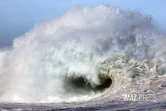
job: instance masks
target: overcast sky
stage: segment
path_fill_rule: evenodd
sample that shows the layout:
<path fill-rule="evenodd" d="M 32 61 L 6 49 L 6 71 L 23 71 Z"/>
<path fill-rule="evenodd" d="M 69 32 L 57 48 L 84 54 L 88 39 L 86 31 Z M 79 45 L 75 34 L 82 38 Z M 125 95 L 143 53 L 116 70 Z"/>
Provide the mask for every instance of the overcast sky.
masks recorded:
<path fill-rule="evenodd" d="M 102 3 L 120 7 L 124 9 L 130 9 L 132 10 L 137 9 L 144 14 L 148 14 L 152 15 L 154 19 L 158 22 L 159 26 L 163 29 L 166 30 L 166 0 L 1 0 L 0 7 L 0 47 L 11 45 L 14 38 L 18 37 L 29 31 L 35 24 L 40 23 L 45 20 L 47 19 L 51 19 L 56 16 L 64 12 L 68 9 L 71 8 L 76 5 L 93 5 L 95 6 Z"/>

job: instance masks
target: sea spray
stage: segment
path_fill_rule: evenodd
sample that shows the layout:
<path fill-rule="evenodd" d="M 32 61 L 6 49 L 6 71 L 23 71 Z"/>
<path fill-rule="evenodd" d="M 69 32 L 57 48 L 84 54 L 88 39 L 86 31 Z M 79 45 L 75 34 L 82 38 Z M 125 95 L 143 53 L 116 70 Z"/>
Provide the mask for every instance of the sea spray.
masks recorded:
<path fill-rule="evenodd" d="M 106 6 L 104 5 L 100 5 L 95 7 L 87 6 L 83 7 L 77 6 L 69 10 L 62 15 L 50 21 L 47 21 L 37 25 L 24 35 L 15 39 L 11 50 L 1 50 L 0 53 L 0 102 L 24 102 L 28 103 L 53 102 L 77 102 L 91 99 L 104 93 L 102 92 L 94 91 L 95 87 L 102 85 L 102 77 L 98 75 L 102 75 L 98 66 L 113 55 L 123 55 L 138 63 L 145 63 L 144 60 L 150 61 L 150 63 L 154 61 L 159 61 L 158 69 L 163 75 L 165 72 L 159 69 L 164 69 L 166 57 L 165 42 L 166 36 L 156 28 L 153 18 L 149 15 L 142 15 L 139 11 L 123 10 L 117 7 Z M 119 82 L 112 83 L 112 87 L 117 86 L 112 89 L 112 93 L 116 94 L 119 89 L 124 85 L 132 82 L 131 78 L 134 78 L 138 75 L 131 75 L 134 73 L 125 73 L 133 76 L 120 76 L 108 74 L 115 79 L 111 81 L 122 80 Z M 73 77 L 81 77 L 85 78 L 85 84 L 90 85 L 90 91 L 84 90 L 83 89 L 79 90 L 71 89 L 70 91 L 65 88 L 73 88 L 73 86 L 66 86 L 72 84 L 65 84 L 71 81 L 67 79 Z M 113 71 L 108 64 L 106 70 L 109 72 Z M 143 70 L 148 69 L 149 65 L 143 65 Z M 122 68 L 124 72 L 128 71 L 128 68 Z M 115 71 L 117 75 L 120 72 Z M 130 63 L 134 65 L 134 61 Z M 137 72 L 136 72 L 136 74 L 142 74 Z M 132 70 L 128 72 L 134 72 Z M 135 81 L 137 81 L 136 77 Z M 79 92 L 72 92 L 77 91 Z"/>

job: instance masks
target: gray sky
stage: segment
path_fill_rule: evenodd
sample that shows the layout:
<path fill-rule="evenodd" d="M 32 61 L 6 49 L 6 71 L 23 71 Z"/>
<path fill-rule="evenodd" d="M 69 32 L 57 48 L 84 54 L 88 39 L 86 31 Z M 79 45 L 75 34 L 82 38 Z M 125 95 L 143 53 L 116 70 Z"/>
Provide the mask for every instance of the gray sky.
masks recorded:
<path fill-rule="evenodd" d="M 165 10 L 166 12 L 166 5 L 165 7 L 166 1 L 164 0 L 2 0 L 0 4 L 0 47 L 5 47 L 11 45 L 14 38 L 15 38 L 25 34 L 24 33 L 29 31 L 35 24 L 40 23 L 45 20 L 50 19 L 64 12 L 68 9 L 71 8 L 76 5 L 94 5 L 94 6 L 102 3 L 107 4 L 114 6 L 118 6 L 124 9 L 132 9 L 130 10 L 138 9 L 144 14 L 151 14 L 156 21 L 157 21 L 159 26 L 163 29 L 166 30 L 166 15 Z"/>

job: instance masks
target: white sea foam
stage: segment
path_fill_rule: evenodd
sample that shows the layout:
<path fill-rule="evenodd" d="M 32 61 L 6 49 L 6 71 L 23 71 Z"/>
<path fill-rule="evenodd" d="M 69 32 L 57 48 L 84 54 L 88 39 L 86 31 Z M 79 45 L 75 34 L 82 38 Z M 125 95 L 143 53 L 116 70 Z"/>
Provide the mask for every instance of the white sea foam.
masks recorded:
<path fill-rule="evenodd" d="M 14 40 L 12 51 L 5 50 L 0 52 L 0 101 L 3 102 L 58 102 L 84 100 L 95 97 L 95 93 L 91 91 L 87 93 L 81 90 L 83 93 L 79 94 L 71 91 L 64 89 L 71 86 L 66 86 L 64 78 L 74 76 L 78 77 L 83 76 L 92 84 L 99 84 L 97 68 L 96 67 L 99 62 L 107 58 L 113 54 L 124 54 L 137 60 L 142 60 L 146 59 L 149 60 L 160 59 L 164 66 L 166 54 L 165 46 L 166 36 L 159 31 L 155 26 L 153 19 L 150 15 L 141 15 L 138 11 L 122 10 L 120 8 L 102 5 L 94 7 L 89 6 L 83 7 L 77 6 L 69 10 L 62 15 L 50 21 L 47 21 L 35 26 L 34 28 L 23 36 Z"/>

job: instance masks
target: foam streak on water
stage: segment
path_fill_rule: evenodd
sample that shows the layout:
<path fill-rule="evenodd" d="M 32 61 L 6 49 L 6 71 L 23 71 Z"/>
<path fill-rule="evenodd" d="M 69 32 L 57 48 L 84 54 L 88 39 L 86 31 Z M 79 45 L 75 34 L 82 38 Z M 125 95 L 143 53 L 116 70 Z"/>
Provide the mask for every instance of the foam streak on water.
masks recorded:
<path fill-rule="evenodd" d="M 122 10 L 120 8 L 102 5 L 94 7 L 89 6 L 83 7 L 77 6 L 69 10 L 62 15 L 50 21 L 47 21 L 35 26 L 33 29 L 24 35 L 14 40 L 12 50 L 0 50 L 0 102 L 24 102 L 28 103 L 53 102 L 75 102 L 93 99 L 100 96 L 103 92 L 97 90 L 104 85 L 106 81 L 101 80 L 106 76 L 111 76 L 113 83 L 109 90 L 112 94 L 116 94 L 122 85 L 131 84 L 136 84 L 139 75 L 139 80 L 148 81 L 159 74 L 165 74 L 166 51 L 165 48 L 166 36 L 156 28 L 153 18 L 149 15 L 141 15 L 138 11 Z M 151 75 L 147 78 L 141 73 L 151 73 Z M 110 95 L 110 93 L 105 92 L 103 97 Z M 130 61 L 123 61 L 126 56 Z M 112 65 L 112 63 L 121 63 L 118 65 Z M 112 58 L 115 60 L 111 61 L 107 58 Z M 76 82 L 79 77 L 80 81 Z M 74 86 L 73 83 L 79 84 Z M 132 65 L 137 64 L 136 67 Z M 113 57 L 114 55 L 119 58 Z M 120 70 L 122 72 L 116 72 Z M 101 76 L 103 73 L 104 77 Z M 81 81 L 84 83 L 79 83 Z"/>

